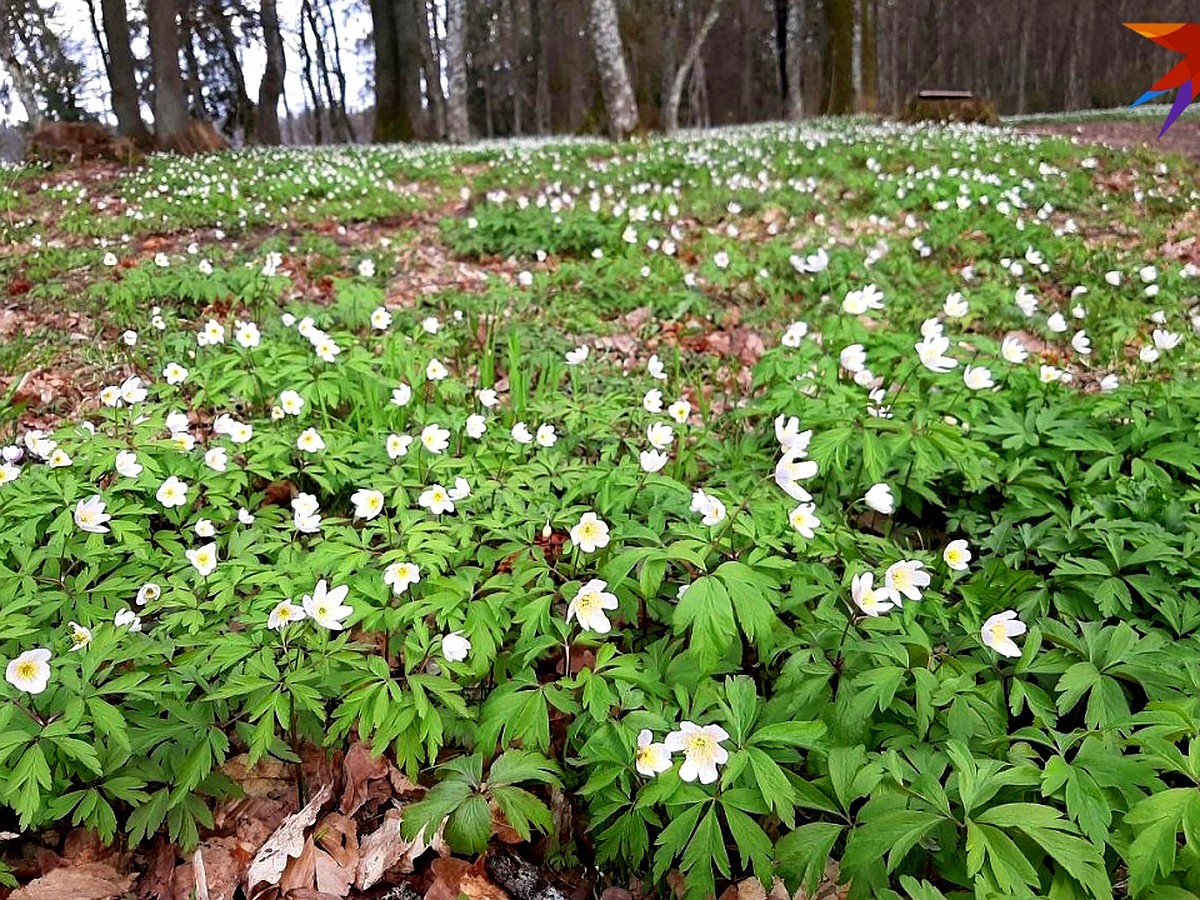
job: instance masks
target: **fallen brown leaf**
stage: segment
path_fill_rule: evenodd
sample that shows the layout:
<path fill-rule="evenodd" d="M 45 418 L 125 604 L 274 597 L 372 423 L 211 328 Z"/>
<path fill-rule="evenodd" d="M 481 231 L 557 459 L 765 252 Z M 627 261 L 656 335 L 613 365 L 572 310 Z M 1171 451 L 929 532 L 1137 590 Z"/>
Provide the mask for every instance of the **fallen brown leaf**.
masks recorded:
<path fill-rule="evenodd" d="M 221 771 L 236 782 L 247 797 L 261 797 L 291 786 L 292 778 L 289 765 L 269 757 L 259 760 L 257 764 L 250 766 L 248 754 L 241 754 L 228 760 Z"/>
<path fill-rule="evenodd" d="M 278 885 L 281 892 L 286 893 L 298 888 L 311 888 L 314 884 L 316 873 L 317 850 L 314 840 L 310 837 L 305 840 L 300 852 L 296 857 L 288 860 L 285 868 L 280 877 Z"/>
<path fill-rule="evenodd" d="M 83 865 L 56 869 L 20 888 L 11 895 L 10 900 L 62 900 L 66 898 L 73 900 L 114 900 L 130 890 L 135 879 L 132 874 L 120 874 L 108 863 L 88 863 Z"/>
<path fill-rule="evenodd" d="M 259 850 L 250 866 L 247 878 L 248 888 L 252 890 L 261 883 L 278 884 L 291 859 L 298 858 L 311 843 L 305 839 L 305 831 L 314 824 L 321 808 L 330 798 L 332 791 L 326 783 L 303 809 L 287 818 Z M 311 884 L 311 877 L 305 884 Z"/>
<path fill-rule="evenodd" d="M 175 846 L 160 836 L 154 844 L 149 854 L 148 861 L 139 884 L 138 895 L 147 900 L 173 900 L 175 892 L 175 880 L 177 852 Z"/>
<path fill-rule="evenodd" d="M 430 847 L 420 836 L 414 841 L 406 841 L 401 834 L 401 814 L 397 808 L 387 810 L 382 826 L 363 838 L 360 845 L 355 885 L 360 890 L 368 889 L 378 883 L 386 872 L 393 871 L 400 874 L 413 873 L 415 860 Z M 440 841 L 435 837 L 434 846 L 439 849 Z"/>
<path fill-rule="evenodd" d="M 387 783 L 390 764 L 384 756 L 372 757 L 370 748 L 367 744 L 359 742 L 351 745 L 343 761 L 344 786 L 340 804 L 340 811 L 347 816 L 353 816 L 373 795 L 381 799 L 390 795 L 391 791 Z"/>

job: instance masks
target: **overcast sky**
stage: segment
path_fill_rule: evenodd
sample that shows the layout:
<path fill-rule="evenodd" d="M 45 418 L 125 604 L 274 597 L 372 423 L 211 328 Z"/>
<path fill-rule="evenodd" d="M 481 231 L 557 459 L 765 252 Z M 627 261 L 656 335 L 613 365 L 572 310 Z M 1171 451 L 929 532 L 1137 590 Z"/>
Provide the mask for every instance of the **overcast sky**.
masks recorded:
<path fill-rule="evenodd" d="M 57 0 L 59 15 L 57 21 L 59 32 L 82 49 L 89 77 L 82 103 L 88 111 L 103 115 L 107 121 L 115 123 L 111 116 L 107 83 L 101 58 L 88 20 L 89 14 L 86 0 Z M 356 52 L 359 42 L 370 34 L 369 16 L 352 0 L 335 0 L 334 5 L 347 84 L 347 104 L 353 110 L 368 105 L 369 69 L 371 62 L 369 55 Z M 285 82 L 285 95 L 294 113 L 304 106 L 304 91 L 301 79 L 297 31 L 300 13 L 300 0 L 277 0 L 287 56 L 287 76 Z M 265 53 L 261 44 L 243 49 L 242 62 L 249 95 L 256 100 L 265 62 Z M 0 109 L 0 123 L 22 122 L 27 117 L 20 103 L 14 96 L 11 110 Z M 143 41 L 134 41 L 133 51 L 142 60 L 148 56 L 148 48 Z M 0 79 L 8 83 L 8 74 L 0 63 Z"/>

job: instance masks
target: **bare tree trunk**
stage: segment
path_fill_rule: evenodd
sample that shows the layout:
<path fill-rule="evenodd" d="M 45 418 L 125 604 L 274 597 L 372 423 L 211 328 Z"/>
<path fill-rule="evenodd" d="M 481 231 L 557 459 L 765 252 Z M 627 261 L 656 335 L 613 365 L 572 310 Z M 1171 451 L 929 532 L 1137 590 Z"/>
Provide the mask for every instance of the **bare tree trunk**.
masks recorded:
<path fill-rule="evenodd" d="M 178 0 L 148 0 L 146 5 L 154 94 L 153 100 L 156 141 L 161 148 L 172 148 L 180 141 L 185 141 L 191 123 L 188 111 L 185 88 L 179 62 Z"/>
<path fill-rule="evenodd" d="M 12 81 L 14 90 L 24 109 L 31 131 L 36 131 L 41 124 L 44 116 L 31 75 L 17 55 L 17 38 L 14 31 L 6 28 L 0 34 L 0 60 Z M 3 8 L 6 17 L 9 11 Z"/>
<path fill-rule="evenodd" d="M 693 68 L 694 76 L 690 79 L 689 108 L 695 112 L 694 117 L 698 126 L 707 128 L 712 126 L 712 117 L 707 88 L 707 77 L 702 56 L 697 59 Z"/>
<path fill-rule="evenodd" d="M 803 78 L 804 60 L 802 51 L 806 28 L 805 15 L 805 0 L 789 0 L 787 15 L 787 98 L 787 119 L 794 121 L 800 120 L 804 115 Z"/>
<path fill-rule="evenodd" d="M 150 146 L 153 140 L 142 118 L 135 72 L 136 62 L 132 52 L 125 0 L 101 0 L 101 14 L 110 63 L 109 74 L 113 111 L 117 119 L 119 132 L 141 146 Z"/>
<path fill-rule="evenodd" d="M 461 143 L 469 140 L 470 134 L 467 98 L 468 89 L 466 61 L 466 0 L 447 0 L 446 51 L 446 60 L 448 81 L 447 126 L 447 135 L 452 142 Z"/>
<path fill-rule="evenodd" d="M 370 0 L 375 48 L 374 70 L 375 116 L 373 139 L 377 142 L 410 141 L 415 137 L 415 117 L 419 110 L 419 100 L 414 106 L 404 69 L 415 62 L 405 51 L 410 48 L 402 45 L 398 16 L 403 14 L 401 5 L 393 0 Z"/>
<path fill-rule="evenodd" d="M 111 61 L 107 47 L 102 38 L 102 31 L 95 2 L 95 0 L 85 0 L 89 14 L 89 23 L 93 37 L 100 52 L 102 63 L 106 78 L 111 82 Z"/>
<path fill-rule="evenodd" d="M 713 0 L 699 29 L 692 41 L 682 63 L 677 70 L 664 109 L 664 129 L 670 133 L 678 130 L 678 114 L 687 77 L 698 58 L 704 42 L 719 18 L 722 0 Z"/>
<path fill-rule="evenodd" d="M 787 51 L 788 37 L 787 33 L 788 13 L 789 0 L 774 0 L 774 40 L 777 69 L 776 73 L 778 90 L 782 108 L 786 111 L 788 94 L 788 82 L 789 74 L 787 62 Z"/>
<path fill-rule="evenodd" d="M 1086 75 L 1090 62 L 1090 53 L 1091 23 L 1094 16 L 1094 7 L 1088 3 L 1086 9 L 1079 9 L 1074 16 L 1074 34 L 1068 52 L 1068 72 L 1066 82 L 1066 100 L 1064 108 L 1068 110 L 1084 109 L 1087 105 L 1087 94 Z"/>
<path fill-rule="evenodd" d="M 853 56 L 854 0 L 825 0 L 827 22 L 829 33 L 829 88 L 826 111 L 835 115 L 853 112 Z"/>
<path fill-rule="evenodd" d="M 860 108 L 864 112 L 874 113 L 878 111 L 879 104 L 878 91 L 877 20 L 877 12 L 875 0 L 860 0 L 860 22 L 861 34 L 860 43 L 861 75 Z"/>
<path fill-rule="evenodd" d="M 441 138 L 445 136 L 446 122 L 445 99 L 442 91 L 440 65 L 429 24 L 429 5 L 427 0 L 416 0 L 414 23 L 416 27 L 417 46 L 424 77 L 425 94 L 430 116 L 428 137 Z"/>
<path fill-rule="evenodd" d="M 665 112 L 674 84 L 678 63 L 678 39 L 680 12 L 678 0 L 663 0 L 664 30 L 664 38 L 661 50 L 661 85 L 660 108 Z"/>
<path fill-rule="evenodd" d="M 311 103 L 312 117 L 314 132 L 314 143 L 321 145 L 324 141 L 322 118 L 323 105 L 322 97 L 313 74 L 313 58 L 309 49 L 307 35 L 311 11 L 308 0 L 304 0 L 301 7 L 301 19 L 299 25 L 299 42 L 301 57 L 303 82 Z M 314 38 L 319 44 L 320 38 L 314 30 Z"/>
<path fill-rule="evenodd" d="M 337 82 L 337 91 L 329 93 L 331 106 L 340 121 L 343 140 L 348 143 L 356 143 L 356 137 L 352 123 L 347 111 L 346 97 L 347 91 L 347 81 L 342 62 L 339 33 L 337 27 L 337 14 L 334 9 L 332 0 L 325 0 L 325 13 L 328 17 L 333 57 L 332 73 Z"/>
<path fill-rule="evenodd" d="M 542 0 L 530 0 L 530 21 L 536 79 L 534 101 L 535 127 L 538 134 L 546 134 L 550 128 L 550 98 L 546 54 L 545 35 L 546 31 L 543 20 Z"/>
<path fill-rule="evenodd" d="M 261 0 L 260 9 L 261 24 L 266 53 L 266 61 L 259 92 L 259 103 L 256 134 L 259 143 L 265 145 L 279 145 L 281 141 L 278 107 L 283 90 L 286 67 L 286 60 L 278 16 L 276 0 Z"/>
<path fill-rule="evenodd" d="M 624 139 L 636 129 L 638 124 L 638 109 L 631 85 L 622 46 L 615 0 L 590 0 L 592 41 L 611 135 L 616 140 Z"/>
<path fill-rule="evenodd" d="M 1022 14 L 1017 55 L 1017 114 L 1024 114 L 1028 111 L 1027 98 L 1028 65 L 1030 29 L 1032 16 Z"/>
<path fill-rule="evenodd" d="M 861 4 L 859 0 L 855 0 L 853 4 L 852 65 L 852 79 L 855 111 L 861 110 L 862 96 L 862 41 L 863 31 L 862 27 Z"/>
<path fill-rule="evenodd" d="M 248 94 L 244 73 L 239 54 L 238 41 L 224 7 L 223 0 L 208 0 L 209 13 L 212 24 L 216 31 L 236 96 L 236 104 L 231 122 L 226 126 L 229 134 L 235 133 L 228 128 L 230 124 L 235 129 L 240 129 L 244 140 L 252 135 L 255 119 L 255 107 Z"/>
<path fill-rule="evenodd" d="M 190 112 L 193 117 L 205 119 L 209 117 L 209 110 L 203 89 L 202 77 L 195 45 L 197 39 L 196 24 L 191 15 L 190 5 L 181 4 L 185 14 L 181 15 L 181 45 L 183 49 L 185 66 L 183 72 L 190 100 Z"/>

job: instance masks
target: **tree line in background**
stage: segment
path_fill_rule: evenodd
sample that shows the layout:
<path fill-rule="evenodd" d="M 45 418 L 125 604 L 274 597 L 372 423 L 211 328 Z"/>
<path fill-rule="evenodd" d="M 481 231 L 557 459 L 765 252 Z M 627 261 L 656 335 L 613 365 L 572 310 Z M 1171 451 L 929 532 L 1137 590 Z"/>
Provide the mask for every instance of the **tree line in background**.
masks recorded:
<path fill-rule="evenodd" d="M 63 37 L 61 0 L 0 0 L 0 60 L 9 79 L 0 89 L 20 101 L 30 121 L 87 119 L 81 100 L 88 79 L 102 78 L 119 132 L 139 144 L 187 151 L 197 123 L 214 123 L 236 143 L 462 140 L 478 137 L 606 132 L 619 138 L 638 131 L 856 112 L 896 113 L 914 90 L 929 87 L 967 89 L 994 100 L 1005 113 L 1126 105 L 1176 62 L 1169 54 L 1121 26 L 1122 21 L 1186 21 L 1194 0 L 1012 0 L 1007 3 L 931 0 L 293 0 L 283 21 L 275 0 L 86 0 L 94 47 Z M 348 70 L 371 57 L 368 98 L 347 98 Z M 356 12 L 370 17 L 367 40 L 351 40 L 338 29 Z M 260 84 L 248 84 L 243 63 L 249 49 L 266 61 Z M 284 96 L 288 64 L 296 65 L 304 98 Z M 98 55 L 103 72 L 89 71 Z"/>

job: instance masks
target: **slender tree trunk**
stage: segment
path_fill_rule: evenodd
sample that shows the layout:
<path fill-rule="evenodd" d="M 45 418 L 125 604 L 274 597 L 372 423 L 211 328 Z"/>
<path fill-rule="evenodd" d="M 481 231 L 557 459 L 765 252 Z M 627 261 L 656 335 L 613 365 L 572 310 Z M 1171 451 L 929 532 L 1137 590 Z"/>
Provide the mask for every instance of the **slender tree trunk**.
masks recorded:
<path fill-rule="evenodd" d="M 89 23 L 93 37 L 100 52 L 102 63 L 106 78 L 111 82 L 111 61 L 106 44 L 102 38 L 102 30 L 95 0 L 85 0 L 89 15 Z"/>
<path fill-rule="evenodd" d="M 113 111 L 118 121 L 118 132 L 134 141 L 138 146 L 149 147 L 153 142 L 149 130 L 142 119 L 136 75 L 136 62 L 132 52 L 125 0 L 101 0 L 101 14 L 110 63 L 109 74 Z"/>
<path fill-rule="evenodd" d="M 432 53 L 432 63 L 440 106 L 437 117 L 438 135 L 444 139 L 447 134 L 447 102 L 443 85 L 445 74 L 443 66 L 446 52 L 443 22 L 439 14 L 439 3 L 434 0 L 428 3 L 428 23 L 430 42 Z"/>
<path fill-rule="evenodd" d="M 861 75 L 860 110 L 870 113 L 876 113 L 879 107 L 878 86 L 877 23 L 877 12 L 875 0 L 860 0 L 860 24 L 861 32 L 860 45 Z"/>
<path fill-rule="evenodd" d="M 253 132 L 255 117 L 254 105 L 248 94 L 236 36 L 233 32 L 229 17 L 225 14 L 223 0 L 208 0 L 211 20 L 216 29 L 225 58 L 236 95 L 236 104 L 234 118 L 231 124 L 236 128 L 240 128 L 244 138 L 250 138 Z"/>
<path fill-rule="evenodd" d="M 461 143 L 470 139 L 468 108 L 468 86 L 466 60 L 466 0 L 447 0 L 446 51 L 446 60 L 448 81 L 447 134 L 452 142 Z"/>
<path fill-rule="evenodd" d="M 261 0 L 260 9 L 261 23 L 266 53 L 266 62 L 260 87 L 257 123 L 257 139 L 260 144 L 273 146 L 281 144 L 281 137 L 278 112 L 279 99 L 282 95 L 286 70 L 286 60 L 278 16 L 276 0 Z"/>
<path fill-rule="evenodd" d="M 348 114 L 346 101 L 347 81 L 342 61 L 340 39 L 337 27 L 337 14 L 331 0 L 325 0 L 325 14 L 328 18 L 329 31 L 331 38 L 331 46 L 333 57 L 332 73 L 337 83 L 337 91 L 330 93 L 331 107 L 340 121 L 343 140 L 348 143 L 356 142 L 356 137 L 352 122 Z"/>
<path fill-rule="evenodd" d="M 310 100 L 314 133 L 314 142 L 319 145 L 324 141 L 322 114 L 323 108 L 322 97 L 313 74 L 313 58 L 309 49 L 307 36 L 310 10 L 308 0 L 304 0 L 301 9 L 301 17 L 299 34 L 303 81 Z M 314 32 L 314 38 L 319 44 L 320 38 Z"/>
<path fill-rule="evenodd" d="M 719 17 L 722 0 L 712 0 L 708 10 L 700 27 L 693 39 L 682 63 L 675 73 L 674 78 L 664 111 L 664 128 L 669 133 L 679 130 L 678 115 L 687 76 L 695 64 L 704 43 Z"/>
<path fill-rule="evenodd" d="M 1090 64 L 1090 47 L 1094 7 L 1089 3 L 1086 8 L 1078 10 L 1074 17 L 1074 33 L 1068 53 L 1068 64 L 1067 91 L 1065 109 L 1074 110 L 1086 108 L 1088 103 L 1086 79 Z"/>
<path fill-rule="evenodd" d="M 530 0 L 530 15 L 531 41 L 534 55 L 535 77 L 534 111 L 536 133 L 545 135 L 550 129 L 551 114 L 546 52 L 546 29 L 543 20 L 542 0 Z"/>
<path fill-rule="evenodd" d="M 17 54 L 15 34 L 11 30 L 8 34 L 0 33 L 0 60 L 12 81 L 14 90 L 24 109 L 31 131 L 36 131 L 42 123 L 44 115 L 32 78 Z"/>
<path fill-rule="evenodd" d="M 853 111 L 853 56 L 854 0 L 825 0 L 829 39 L 829 91 L 827 101 L 827 112 L 834 115 L 847 114 Z"/>
<path fill-rule="evenodd" d="M 806 25 L 805 18 L 805 0 L 789 0 L 787 14 L 787 90 L 786 99 L 788 120 L 799 121 L 804 115 L 803 73 L 804 69 L 803 45 L 805 38 Z"/>
<path fill-rule="evenodd" d="M 774 39 L 777 68 L 776 77 L 781 107 L 786 110 L 788 94 L 788 34 L 787 30 L 789 6 L 788 0 L 774 0 Z"/>
<path fill-rule="evenodd" d="M 664 30 L 664 38 L 661 50 L 661 84 L 660 109 L 665 112 L 674 84 L 678 61 L 678 39 L 680 12 L 677 0 L 663 0 Z"/>
<path fill-rule="evenodd" d="M 156 142 L 163 148 L 171 148 L 181 141 L 185 141 L 190 125 L 185 88 L 179 62 L 180 45 L 177 0 L 148 0 L 146 5 L 154 94 L 153 100 Z"/>
<path fill-rule="evenodd" d="M 190 100 L 190 112 L 193 117 L 203 119 L 209 118 L 209 110 L 203 90 L 203 81 L 195 46 L 197 35 L 194 20 L 187 15 L 181 15 L 181 43 L 184 53 L 184 70 L 185 82 Z M 189 6 L 181 4 L 185 12 L 190 12 Z"/>
<path fill-rule="evenodd" d="M 332 21 L 326 22 L 318 6 L 309 0 L 304 0 L 302 10 L 313 36 L 313 40 L 317 75 L 329 114 L 330 137 L 333 142 L 350 143 L 352 139 L 349 120 L 339 94 L 334 90 L 330 67 L 325 45 L 332 29 L 332 46 L 337 47 L 336 26 Z"/>
<path fill-rule="evenodd" d="M 616 140 L 624 139 L 636 129 L 638 124 L 638 109 L 630 81 L 622 44 L 615 0 L 589 0 L 591 19 L 592 40 L 609 127 L 609 133 Z"/>
<path fill-rule="evenodd" d="M 1032 16 L 1022 14 L 1021 21 L 1017 55 L 1017 114 L 1024 114 L 1028 111 L 1027 98 L 1028 66 L 1030 30 Z"/>
<path fill-rule="evenodd" d="M 416 0 L 414 21 L 420 62 L 424 77 L 425 96 L 428 106 L 430 118 L 428 137 L 441 138 L 445 136 L 446 126 L 445 98 L 442 92 L 440 62 L 429 23 L 429 5 L 427 0 Z"/>

